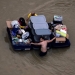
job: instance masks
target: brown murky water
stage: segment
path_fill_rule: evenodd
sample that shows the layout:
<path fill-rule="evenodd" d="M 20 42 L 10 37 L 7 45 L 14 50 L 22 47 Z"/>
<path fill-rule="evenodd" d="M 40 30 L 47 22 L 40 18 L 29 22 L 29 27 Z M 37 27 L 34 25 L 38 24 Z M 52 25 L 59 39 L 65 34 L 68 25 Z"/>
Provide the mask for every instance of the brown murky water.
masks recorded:
<path fill-rule="evenodd" d="M 0 0 L 0 27 L 1 25 L 0 32 L 0 75 L 34 75 L 32 74 L 37 75 L 75 75 L 75 33 L 74 35 L 75 29 L 75 0 L 36 0 L 38 1 L 34 0 Z M 48 50 L 48 55 L 42 58 L 38 56 L 38 50 L 27 51 L 23 51 L 19 52 L 13 50 L 10 44 L 6 30 L 6 25 L 5 21 L 9 19 L 12 20 L 17 19 L 21 16 L 25 17 L 26 18 L 28 13 L 32 11 L 34 11 L 38 14 L 44 14 L 46 17 L 48 22 L 50 22 L 52 19 L 54 14 L 58 14 L 63 16 L 64 20 L 63 19 L 63 23 L 67 25 L 68 29 L 68 32 L 70 36 L 71 46 L 70 48 L 58 49 L 54 49 Z"/>

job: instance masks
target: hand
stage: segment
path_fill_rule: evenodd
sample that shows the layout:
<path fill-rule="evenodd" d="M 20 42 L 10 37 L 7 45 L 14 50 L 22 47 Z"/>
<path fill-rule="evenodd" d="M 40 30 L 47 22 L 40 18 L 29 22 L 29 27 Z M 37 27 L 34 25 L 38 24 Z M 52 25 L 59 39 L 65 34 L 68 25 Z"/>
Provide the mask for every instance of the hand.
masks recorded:
<path fill-rule="evenodd" d="M 32 42 L 31 42 L 32 45 L 36 44 Z"/>
<path fill-rule="evenodd" d="M 30 43 L 33 44 L 33 42 Z"/>

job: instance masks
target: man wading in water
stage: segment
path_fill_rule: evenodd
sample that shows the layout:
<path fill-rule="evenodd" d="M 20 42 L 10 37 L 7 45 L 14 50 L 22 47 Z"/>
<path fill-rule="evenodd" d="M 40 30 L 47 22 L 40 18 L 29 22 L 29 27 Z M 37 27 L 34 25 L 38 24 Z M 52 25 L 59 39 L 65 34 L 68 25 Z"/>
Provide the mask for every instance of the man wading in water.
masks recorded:
<path fill-rule="evenodd" d="M 32 43 L 30 44 L 36 45 L 40 45 L 41 47 L 41 51 L 39 55 L 41 56 L 45 56 L 47 53 L 47 44 L 53 41 L 54 40 L 55 40 L 56 37 L 52 38 L 54 39 L 49 40 L 44 40 L 44 38 L 42 36 L 40 39 L 40 43 Z"/>

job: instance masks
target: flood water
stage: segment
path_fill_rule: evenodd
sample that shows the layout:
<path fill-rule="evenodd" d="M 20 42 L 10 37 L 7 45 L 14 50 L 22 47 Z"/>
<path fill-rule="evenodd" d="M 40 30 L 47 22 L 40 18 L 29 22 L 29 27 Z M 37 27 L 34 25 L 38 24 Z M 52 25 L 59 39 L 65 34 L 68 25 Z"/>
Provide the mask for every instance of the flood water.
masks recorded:
<path fill-rule="evenodd" d="M 38 1 L 34 0 L 0 0 L 0 31 L 0 75 L 75 75 L 75 0 L 36 0 Z M 14 51 L 11 46 L 6 30 L 6 20 L 12 20 L 17 19 L 22 16 L 22 17 L 27 18 L 27 14 L 31 12 L 31 11 L 35 11 L 38 14 L 42 14 L 46 16 L 47 22 L 51 22 L 54 14 L 61 15 L 63 16 L 63 23 L 67 26 L 68 30 L 69 38 L 70 38 L 71 46 L 70 48 L 56 49 L 52 49 L 48 50 L 48 54 L 44 57 L 39 57 L 38 52 L 38 50 L 24 51 Z"/>

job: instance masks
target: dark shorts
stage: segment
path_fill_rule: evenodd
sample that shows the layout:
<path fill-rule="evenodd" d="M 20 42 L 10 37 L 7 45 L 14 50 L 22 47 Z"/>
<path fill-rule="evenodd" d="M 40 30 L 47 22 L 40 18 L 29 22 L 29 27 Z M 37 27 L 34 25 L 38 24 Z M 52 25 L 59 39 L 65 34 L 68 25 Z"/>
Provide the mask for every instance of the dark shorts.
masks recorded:
<path fill-rule="evenodd" d="M 41 56 L 45 56 L 47 53 L 47 51 L 45 52 L 40 51 L 39 55 Z"/>

